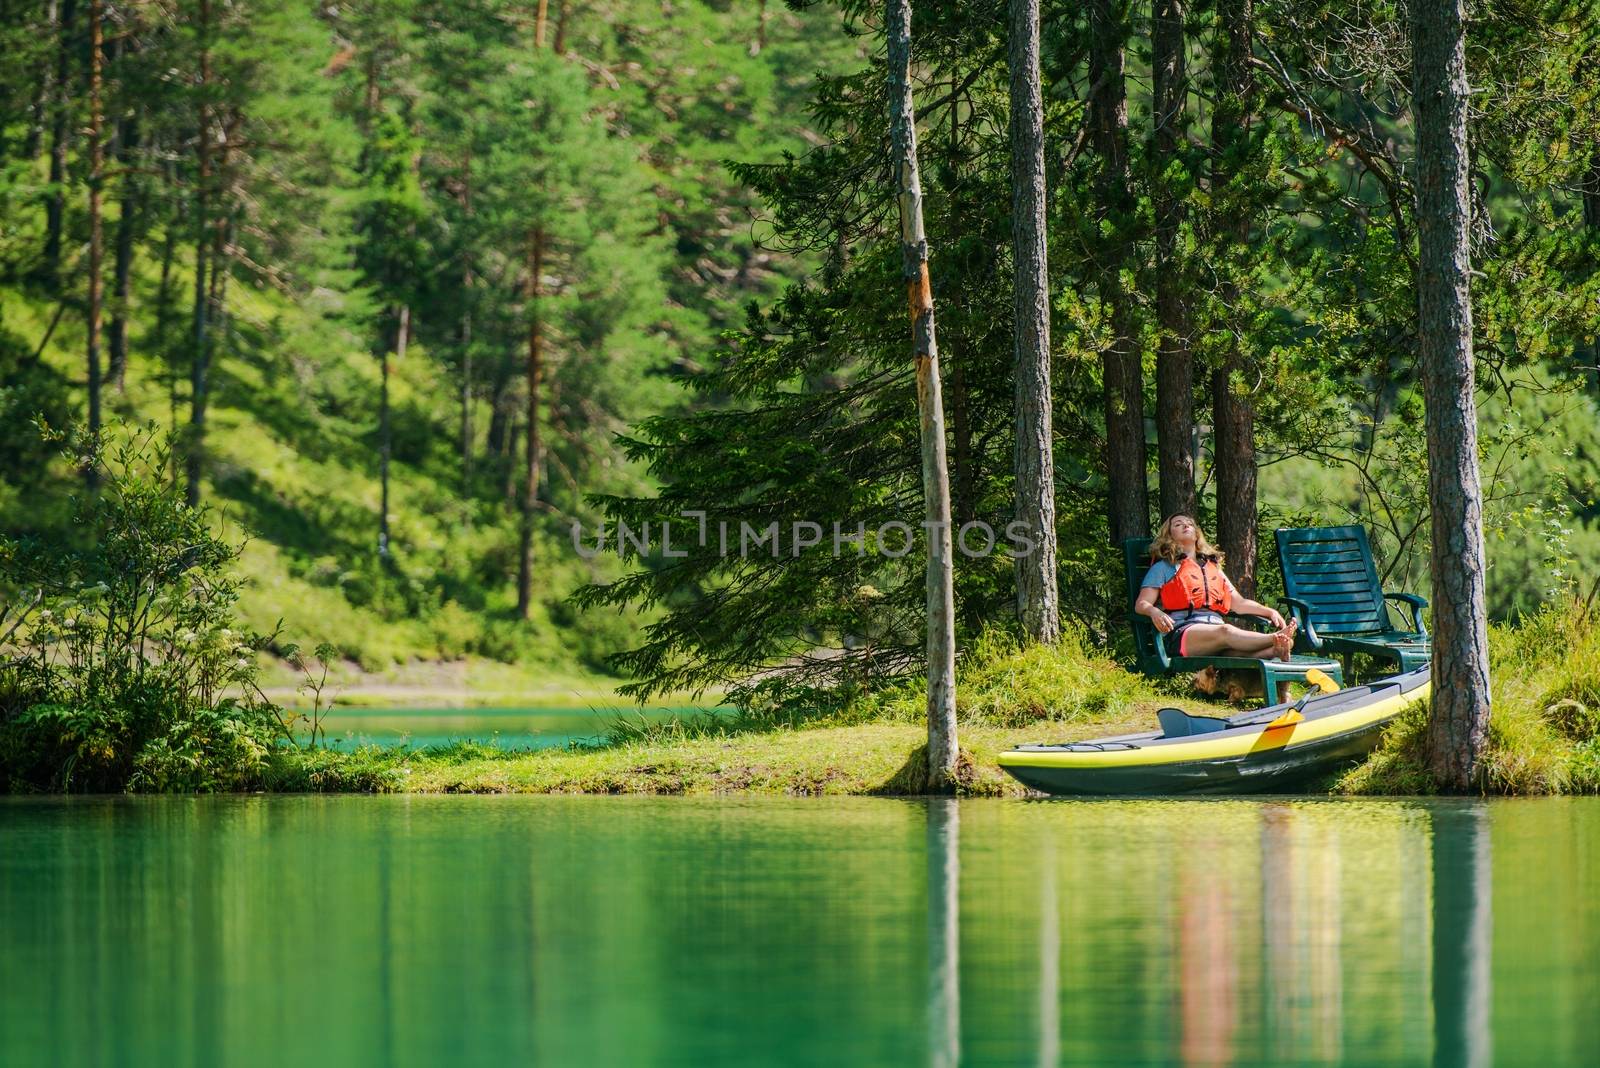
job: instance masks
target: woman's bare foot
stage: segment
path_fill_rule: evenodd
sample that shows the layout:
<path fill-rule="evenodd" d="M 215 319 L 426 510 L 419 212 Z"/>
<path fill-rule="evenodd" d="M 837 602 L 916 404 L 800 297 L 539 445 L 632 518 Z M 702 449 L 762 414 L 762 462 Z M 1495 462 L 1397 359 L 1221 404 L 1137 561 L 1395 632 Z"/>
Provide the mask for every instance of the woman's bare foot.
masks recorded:
<path fill-rule="evenodd" d="M 1284 626 L 1273 634 L 1274 653 L 1279 660 L 1288 660 L 1292 654 L 1294 638 L 1298 622 L 1291 618 Z"/>

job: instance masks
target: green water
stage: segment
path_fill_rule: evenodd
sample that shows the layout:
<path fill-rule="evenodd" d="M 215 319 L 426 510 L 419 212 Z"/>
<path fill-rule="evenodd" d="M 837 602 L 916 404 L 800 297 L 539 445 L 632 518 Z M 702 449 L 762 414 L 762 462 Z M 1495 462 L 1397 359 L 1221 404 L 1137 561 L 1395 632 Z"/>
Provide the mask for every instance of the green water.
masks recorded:
<path fill-rule="evenodd" d="M 255 797 L 0 801 L 0 1065 L 754 1065 L 1085 1064 L 1595 1065 L 1600 1050 L 1600 799 L 1485 802 L 950 802 L 584 798 Z"/>
<path fill-rule="evenodd" d="M 389 747 L 397 746 L 428 747 L 459 740 L 475 740 L 509 749 L 544 748 L 597 740 L 619 721 L 635 724 L 658 722 L 677 716 L 699 716 L 717 713 L 718 709 L 625 706 L 621 707 L 555 708 L 482 707 L 449 709 L 336 707 L 323 715 L 322 726 L 327 744 L 337 749 L 349 749 L 368 743 Z"/>

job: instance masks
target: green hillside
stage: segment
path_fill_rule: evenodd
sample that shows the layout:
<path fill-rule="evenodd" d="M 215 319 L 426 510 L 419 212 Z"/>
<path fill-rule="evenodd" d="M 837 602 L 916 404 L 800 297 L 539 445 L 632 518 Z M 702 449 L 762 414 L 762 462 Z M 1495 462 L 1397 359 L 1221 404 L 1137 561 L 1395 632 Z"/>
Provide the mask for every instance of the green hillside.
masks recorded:
<path fill-rule="evenodd" d="M 235 199 L 225 294 L 214 300 L 202 499 L 226 531 L 245 537 L 243 619 L 307 650 L 328 642 L 347 660 L 334 674 L 377 700 L 413 692 L 441 698 L 578 704 L 612 690 L 604 658 L 631 643 L 647 614 L 571 608 L 566 597 L 581 584 L 611 577 L 605 557 L 588 563 L 571 548 L 570 524 L 593 519 L 586 494 L 638 490 L 647 482 L 612 439 L 632 421 L 684 402 L 677 378 L 742 317 L 745 302 L 770 296 L 805 271 L 805 259 L 765 251 L 750 220 L 754 197 L 727 173 L 724 161 L 772 162 L 810 140 L 808 105 L 817 73 L 851 62 L 859 48 L 828 11 L 752 13 L 697 3 L 673 12 L 646 3 L 561 10 L 565 55 L 546 59 L 501 4 L 457 9 L 419 3 L 404 10 L 369 4 L 336 18 L 241 7 L 221 34 L 249 52 L 225 87 L 263 142 L 212 195 Z M 65 532 L 68 500 L 82 482 L 40 442 L 33 419 L 59 427 L 84 420 L 85 297 L 81 285 L 55 282 L 39 259 L 48 242 L 49 157 L 9 154 L 0 177 L 0 443 L 0 532 Z M 195 178 L 172 164 L 179 140 L 161 141 L 179 106 L 125 59 L 108 70 L 109 111 L 142 119 L 147 138 L 129 151 L 134 163 L 167 168 L 167 185 L 116 178 L 101 212 L 108 272 L 125 211 L 134 210 L 127 304 L 110 295 L 103 316 L 125 308 L 129 356 L 119 384 L 106 383 L 104 421 L 114 437 L 149 425 L 177 435 L 172 477 L 181 484 L 190 430 Z M 389 556 L 379 554 L 382 362 L 375 353 L 389 278 L 363 252 L 389 202 L 369 191 L 374 121 L 353 99 L 363 68 L 340 65 L 390 46 L 408 42 L 387 56 L 382 109 L 408 127 L 421 235 L 389 273 L 414 278 L 408 346 L 391 357 Z M 564 213 L 547 216 L 547 392 L 528 619 L 516 613 L 526 394 L 520 375 L 527 285 L 519 270 L 517 199 L 541 182 L 571 182 Z M 66 203 L 61 271 L 81 275 L 88 223 L 80 187 Z M 193 63 L 196 45 L 160 19 L 135 26 L 148 51 Z M 447 276 L 471 254 L 473 340 L 460 341 L 463 302 Z M 473 215 L 457 217 L 456 168 L 475 167 Z M 523 123 L 521 93 L 537 92 L 550 111 Z M 25 114 L 0 131 L 13 148 L 28 135 Z M 540 124 L 577 123 L 589 133 L 548 131 Z M 279 687 L 292 682 L 285 668 L 267 673 Z M 532 158 L 550 164 L 536 173 L 517 170 Z M 470 420 L 470 448 L 463 458 L 462 419 Z M 87 62 L 76 41 L 69 62 Z"/>

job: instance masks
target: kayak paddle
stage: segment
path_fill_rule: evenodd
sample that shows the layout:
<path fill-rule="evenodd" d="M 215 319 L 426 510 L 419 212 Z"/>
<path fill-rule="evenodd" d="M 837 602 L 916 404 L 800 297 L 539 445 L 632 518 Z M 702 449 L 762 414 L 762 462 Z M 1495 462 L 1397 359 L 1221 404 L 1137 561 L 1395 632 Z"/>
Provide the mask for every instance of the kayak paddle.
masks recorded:
<path fill-rule="evenodd" d="M 1276 718 L 1267 724 L 1267 729 L 1287 726 L 1304 721 L 1303 709 L 1312 696 L 1337 692 L 1340 687 L 1327 674 L 1313 667 L 1306 672 L 1306 681 L 1315 689 L 1308 689 L 1296 703 Z"/>

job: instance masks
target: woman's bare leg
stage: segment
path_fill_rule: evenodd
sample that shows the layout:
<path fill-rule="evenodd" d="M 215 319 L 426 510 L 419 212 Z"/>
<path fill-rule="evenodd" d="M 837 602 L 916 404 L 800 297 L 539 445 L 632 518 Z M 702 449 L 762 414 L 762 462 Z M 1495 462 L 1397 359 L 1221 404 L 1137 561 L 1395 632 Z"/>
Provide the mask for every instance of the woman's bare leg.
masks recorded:
<path fill-rule="evenodd" d="M 1227 655 L 1265 659 L 1273 659 L 1277 654 L 1277 635 L 1246 630 L 1229 624 L 1194 624 L 1185 630 L 1183 636 L 1184 655 L 1196 656 Z"/>

